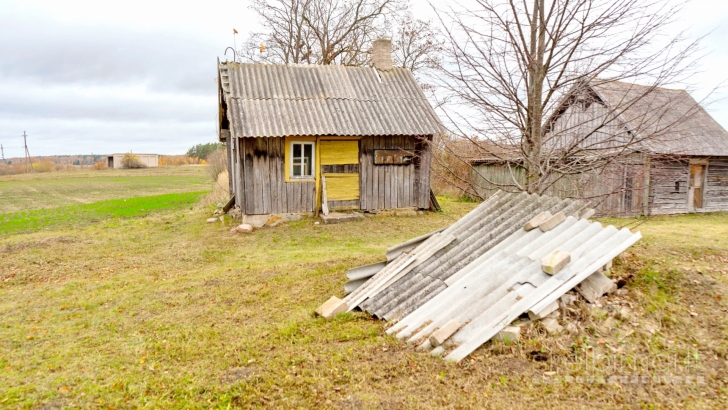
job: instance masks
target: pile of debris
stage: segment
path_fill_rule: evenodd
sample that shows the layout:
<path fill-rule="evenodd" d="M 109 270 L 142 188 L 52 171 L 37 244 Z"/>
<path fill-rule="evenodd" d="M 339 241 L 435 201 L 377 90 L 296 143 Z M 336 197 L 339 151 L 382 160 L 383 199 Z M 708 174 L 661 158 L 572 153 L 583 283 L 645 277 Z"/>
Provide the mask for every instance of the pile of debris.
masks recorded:
<path fill-rule="evenodd" d="M 551 331 L 559 331 L 560 325 L 554 316 L 561 303 L 568 304 L 568 294 L 573 288 L 590 302 L 613 290 L 615 285 L 603 272 L 614 258 L 640 239 L 641 234 L 589 221 L 594 211 L 578 201 L 523 193 L 517 194 L 499 192 L 448 228 L 413 240 L 389 250 L 387 262 L 354 269 L 349 272 L 348 295 L 342 300 L 331 298 L 316 311 L 325 318 L 357 308 L 394 323 L 386 332 L 430 351 L 436 355 L 445 355 L 447 360 L 460 361 L 491 338 L 516 339 L 518 330 L 510 325 L 525 313 Z"/>

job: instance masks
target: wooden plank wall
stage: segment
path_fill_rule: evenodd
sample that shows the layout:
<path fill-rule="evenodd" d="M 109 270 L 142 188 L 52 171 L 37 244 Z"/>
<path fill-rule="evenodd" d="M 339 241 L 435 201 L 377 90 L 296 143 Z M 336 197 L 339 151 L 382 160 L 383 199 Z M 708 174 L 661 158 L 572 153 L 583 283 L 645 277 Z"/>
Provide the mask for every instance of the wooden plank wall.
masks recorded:
<path fill-rule="evenodd" d="M 705 206 L 703 210 L 708 212 L 719 211 L 728 211 L 728 159 L 710 159 L 707 167 L 706 186 L 704 197 L 704 202 Z"/>
<path fill-rule="evenodd" d="M 591 102 L 585 103 L 572 100 L 566 110 L 555 120 L 546 134 L 543 147 L 556 149 L 566 147 L 578 146 L 593 149 L 602 149 L 629 144 L 630 137 L 625 126 L 610 109 L 598 101 L 595 101 L 596 97 L 592 95 L 585 95 L 584 98 Z"/>
<path fill-rule="evenodd" d="M 550 185 L 543 194 L 564 198 L 576 198 L 589 202 L 599 215 L 630 216 L 638 215 L 642 213 L 644 178 L 644 167 L 639 156 L 622 158 L 620 163 L 615 163 L 603 169 L 576 175 L 561 176 L 553 173 Z M 488 198 L 500 189 L 510 192 L 519 192 L 518 185 L 513 181 L 514 177 L 521 187 L 526 187 L 526 173 L 524 169 L 518 166 L 509 168 L 507 164 L 481 164 L 474 166 L 471 177 L 477 193 L 484 198 Z"/>
<path fill-rule="evenodd" d="M 650 199 L 650 214 L 655 215 L 685 213 L 688 212 L 687 206 L 688 202 L 689 167 L 688 161 L 676 160 L 653 160 L 651 168 Z M 676 182 L 680 182 L 679 189 L 676 190 Z"/>
<path fill-rule="evenodd" d="M 431 151 L 430 145 L 424 138 L 397 136 L 384 136 L 382 137 L 363 137 L 360 141 L 360 207 L 364 210 L 378 210 L 415 207 L 425 209 L 429 206 Z M 397 149 L 399 148 L 414 151 L 415 155 L 420 157 L 416 163 L 405 165 L 374 165 L 374 149 Z"/>
<path fill-rule="evenodd" d="M 240 170 L 240 186 L 237 191 L 241 193 L 244 213 L 250 215 L 260 214 L 291 213 L 309 213 L 314 212 L 315 204 L 315 182 L 285 182 L 285 163 L 284 159 L 285 145 L 285 138 L 241 138 L 239 144 L 240 159 L 242 163 Z"/>

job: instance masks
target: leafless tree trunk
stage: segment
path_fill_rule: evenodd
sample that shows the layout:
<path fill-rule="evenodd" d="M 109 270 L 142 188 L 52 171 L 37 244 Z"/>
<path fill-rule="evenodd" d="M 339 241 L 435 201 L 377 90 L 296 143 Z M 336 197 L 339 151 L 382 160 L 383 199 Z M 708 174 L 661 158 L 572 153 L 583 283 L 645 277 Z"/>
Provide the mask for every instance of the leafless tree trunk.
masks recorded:
<path fill-rule="evenodd" d="M 697 41 L 687 41 L 682 33 L 672 37 L 665 36 L 665 30 L 679 14 L 680 6 L 671 6 L 660 0 L 474 0 L 464 4 L 457 4 L 437 12 L 447 39 L 445 58 L 440 70 L 440 97 L 450 99 L 445 110 L 455 134 L 484 146 L 492 159 L 525 168 L 525 181 L 512 181 L 512 185 L 532 193 L 542 193 L 561 177 L 595 171 L 643 148 L 648 140 L 665 137 L 680 121 L 656 118 L 669 109 L 671 102 L 650 99 L 651 91 L 658 87 L 684 82 L 694 70 Z M 562 114 L 557 109 L 594 93 L 594 86 L 614 84 L 618 82 L 646 84 L 626 91 L 617 106 L 609 105 L 610 114 L 573 121 L 566 126 L 554 128 L 550 121 Z M 655 118 L 645 121 L 642 129 L 626 130 L 615 125 L 633 106 L 653 104 Z"/>

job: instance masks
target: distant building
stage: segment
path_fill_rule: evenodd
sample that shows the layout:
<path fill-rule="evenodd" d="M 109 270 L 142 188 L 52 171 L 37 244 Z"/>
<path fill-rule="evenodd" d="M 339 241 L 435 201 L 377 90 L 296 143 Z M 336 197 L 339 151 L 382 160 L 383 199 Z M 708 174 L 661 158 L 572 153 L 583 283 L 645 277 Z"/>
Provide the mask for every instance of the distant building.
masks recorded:
<path fill-rule="evenodd" d="M 125 168 L 122 163 L 122 160 L 125 154 L 126 153 L 109 154 L 105 159 L 106 164 L 109 168 L 116 169 Z M 158 167 L 159 165 L 158 154 L 132 154 L 138 157 L 141 162 L 148 167 Z"/>

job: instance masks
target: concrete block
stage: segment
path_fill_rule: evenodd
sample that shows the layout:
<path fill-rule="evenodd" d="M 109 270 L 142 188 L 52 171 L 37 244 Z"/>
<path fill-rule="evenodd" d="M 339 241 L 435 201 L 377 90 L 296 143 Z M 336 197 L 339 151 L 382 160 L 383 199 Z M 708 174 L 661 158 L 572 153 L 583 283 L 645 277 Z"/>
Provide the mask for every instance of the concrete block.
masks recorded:
<path fill-rule="evenodd" d="M 605 294 L 614 292 L 616 289 L 616 284 L 610 279 L 600 272 L 595 272 L 584 280 L 580 284 L 576 286 L 576 290 L 586 299 L 591 303 L 594 303 Z"/>
<path fill-rule="evenodd" d="M 550 255 L 542 259 L 542 270 L 549 275 L 553 275 L 557 273 L 567 265 L 570 261 L 570 253 L 560 250 L 556 250 Z"/>
<path fill-rule="evenodd" d="M 493 338 L 495 340 L 505 342 L 512 342 L 520 340 L 521 326 L 508 326 L 496 334 Z"/>
<path fill-rule="evenodd" d="M 348 310 L 348 306 L 345 302 L 334 296 L 329 299 L 325 303 L 315 310 L 315 313 L 325 318 L 325 319 L 329 319 L 337 315 L 337 314 L 346 312 Z"/>
<path fill-rule="evenodd" d="M 436 347 L 441 345 L 443 343 L 459 329 L 461 325 L 459 321 L 453 319 L 440 328 L 431 335 L 429 339 L 431 345 Z"/>
<path fill-rule="evenodd" d="M 266 214 L 267 215 L 243 215 L 243 223 L 252 225 L 255 228 L 260 228 L 264 226 L 267 222 L 271 216 Z"/>
<path fill-rule="evenodd" d="M 548 316 L 559 309 L 559 305 L 558 301 L 554 301 L 554 302 L 547 306 L 542 311 L 538 312 L 528 311 L 528 315 L 531 320 L 535 320 L 542 319 Z"/>
<path fill-rule="evenodd" d="M 595 209 L 591 208 L 586 208 L 580 213 L 579 218 L 580 219 L 588 219 L 595 215 Z"/>
<path fill-rule="evenodd" d="M 570 305 L 576 302 L 578 299 L 577 295 L 569 293 L 567 293 L 562 296 L 559 300 L 560 304 L 565 307 Z"/>
<path fill-rule="evenodd" d="M 253 226 L 249 224 L 241 224 L 235 228 L 236 231 L 240 233 L 248 233 L 253 231 Z"/>
<path fill-rule="evenodd" d="M 331 224 L 347 222 L 351 221 L 364 219 L 364 216 L 360 213 L 356 212 L 348 213 L 330 212 L 329 215 L 321 215 L 321 219 L 323 220 L 324 224 Z"/>
<path fill-rule="evenodd" d="M 563 331 L 563 327 L 559 324 L 557 320 L 553 318 L 545 318 L 540 321 L 541 324 L 546 331 L 550 334 L 559 333 Z"/>
<path fill-rule="evenodd" d="M 551 213 L 548 211 L 544 211 L 533 218 L 524 225 L 524 230 L 530 231 L 536 228 L 540 225 L 547 220 L 552 217 Z"/>
<path fill-rule="evenodd" d="M 554 215 L 545 221 L 540 224 L 539 227 L 544 233 L 552 229 L 561 223 L 567 218 L 563 211 Z"/>

